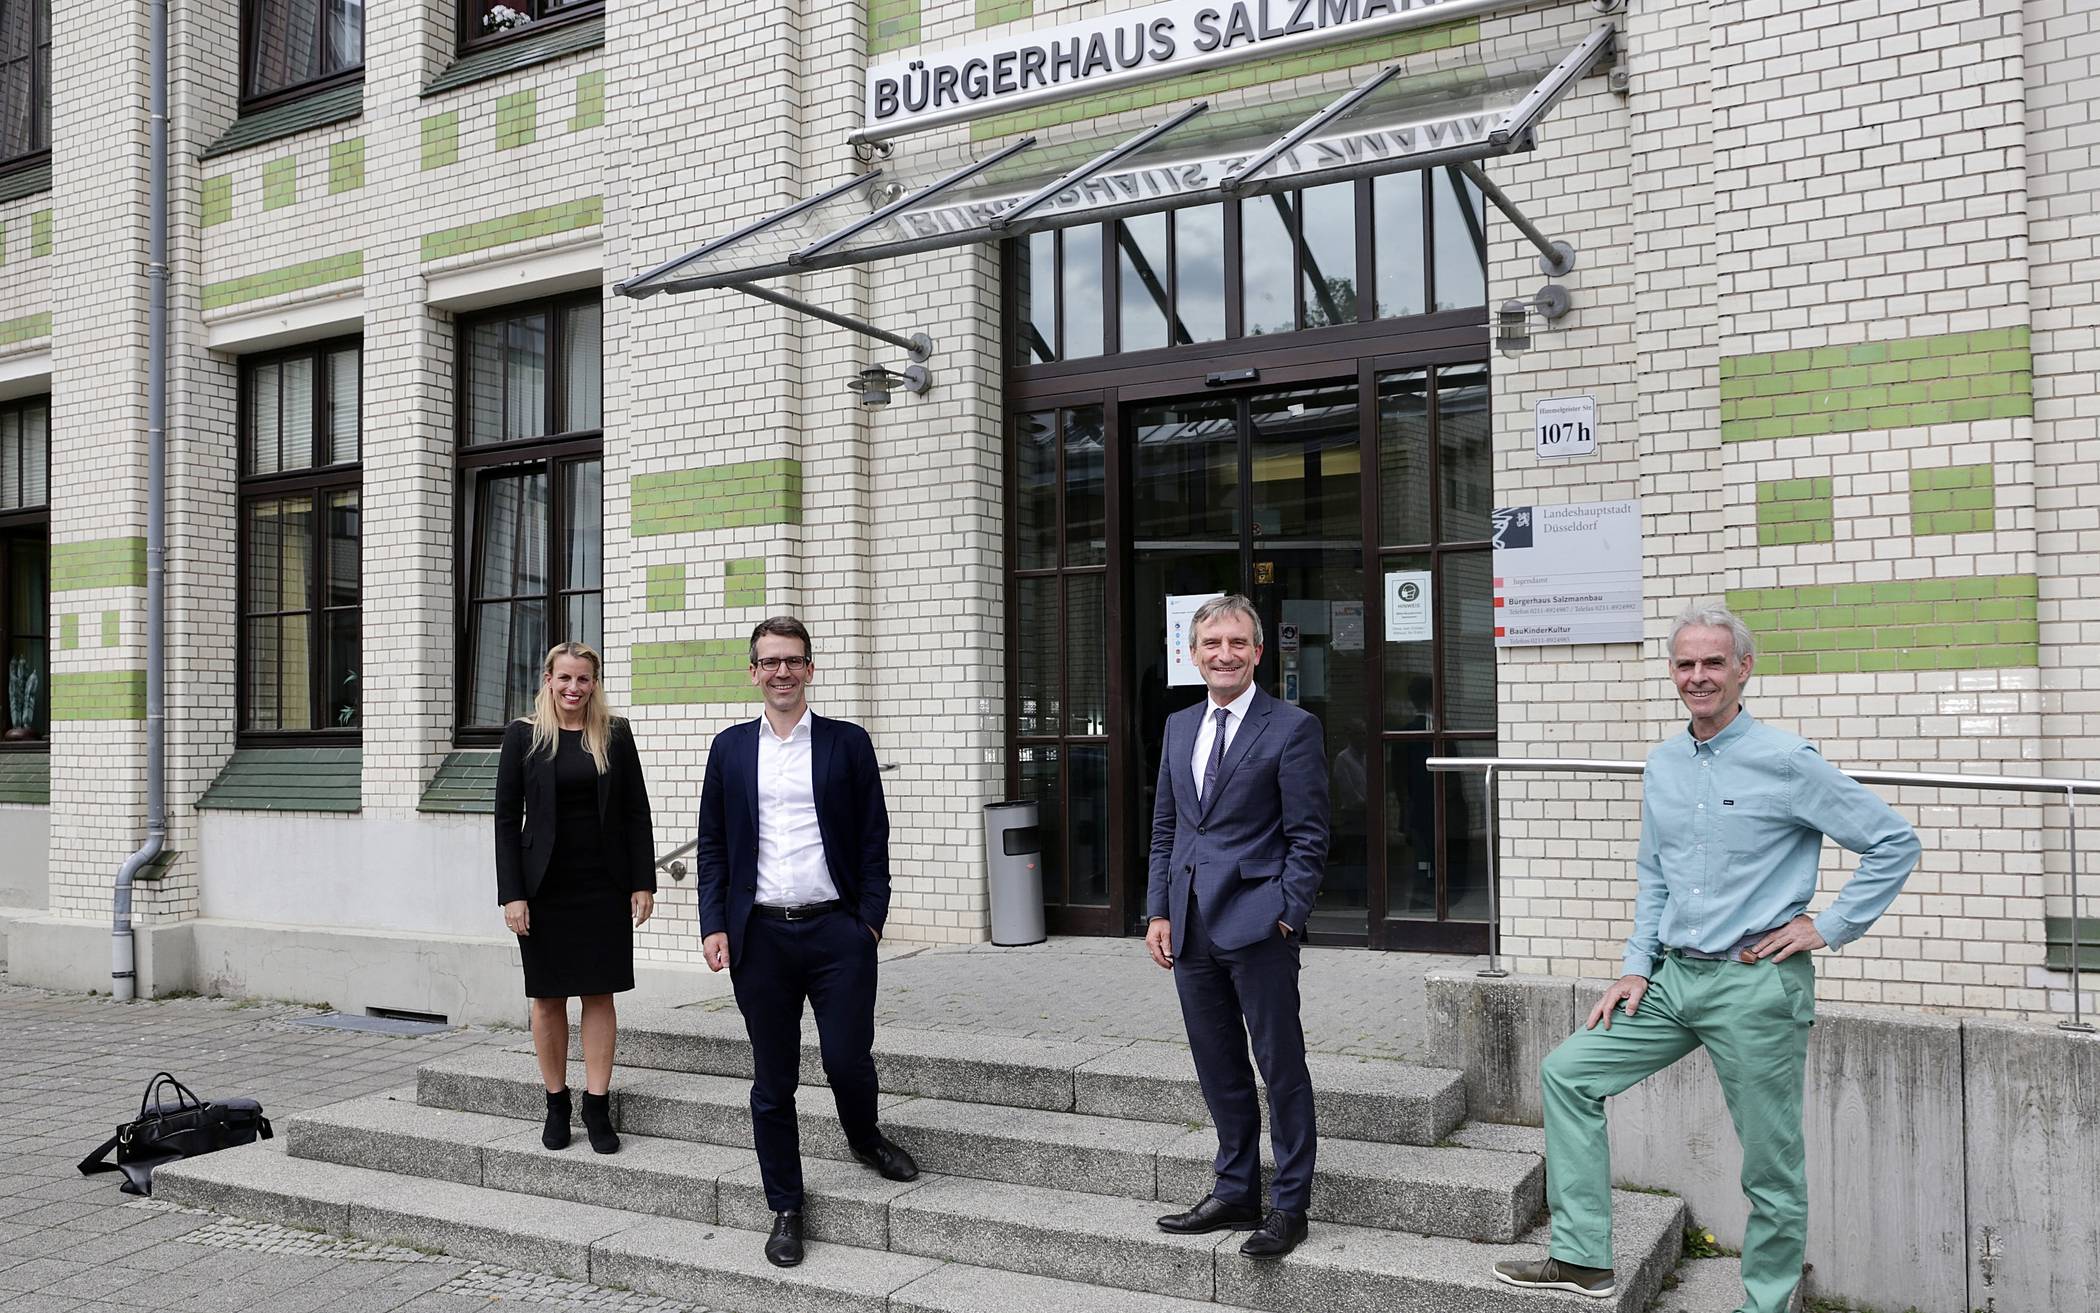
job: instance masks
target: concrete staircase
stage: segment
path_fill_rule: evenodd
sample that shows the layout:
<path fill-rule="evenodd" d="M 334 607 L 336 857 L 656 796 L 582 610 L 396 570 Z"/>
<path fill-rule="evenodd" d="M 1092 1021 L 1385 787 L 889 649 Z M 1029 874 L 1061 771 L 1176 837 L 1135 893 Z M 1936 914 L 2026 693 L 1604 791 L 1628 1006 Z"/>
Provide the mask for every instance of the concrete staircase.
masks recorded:
<path fill-rule="evenodd" d="M 1309 1241 L 1282 1264 L 1255 1264 L 1237 1255 L 1241 1234 L 1169 1237 L 1153 1223 L 1208 1191 L 1214 1146 L 1187 1049 L 1161 1043 L 1062 1042 L 892 1029 L 877 1033 L 883 1128 L 921 1164 L 917 1182 L 893 1184 L 853 1162 L 831 1110 L 812 1034 L 806 1036 L 799 1112 L 807 1182 L 809 1257 L 798 1269 L 772 1269 L 760 1251 L 770 1220 L 749 1140 L 749 1050 L 738 1015 L 686 1007 L 624 1017 L 613 1108 L 624 1149 L 599 1157 L 582 1137 L 557 1154 L 537 1141 L 544 1104 L 529 1047 L 472 1050 L 425 1065 L 414 1089 L 358 1099 L 283 1120 L 280 1139 L 160 1169 L 155 1195 L 177 1203 L 479 1259 L 742 1313 L 997 1313 L 1052 1308 L 1073 1313 L 1187 1313 L 1215 1307 L 1345 1313 L 1536 1313 L 1553 1307 L 1644 1311 L 1679 1255 L 1683 1214 L 1677 1199 L 1622 1191 L 1614 1201 L 1621 1290 L 1614 1302 L 1518 1291 L 1492 1280 L 1494 1261 L 1542 1252 L 1543 1165 L 1535 1130 L 1465 1124 L 1458 1073 L 1326 1054 L 1311 1058 L 1322 1135 Z"/>

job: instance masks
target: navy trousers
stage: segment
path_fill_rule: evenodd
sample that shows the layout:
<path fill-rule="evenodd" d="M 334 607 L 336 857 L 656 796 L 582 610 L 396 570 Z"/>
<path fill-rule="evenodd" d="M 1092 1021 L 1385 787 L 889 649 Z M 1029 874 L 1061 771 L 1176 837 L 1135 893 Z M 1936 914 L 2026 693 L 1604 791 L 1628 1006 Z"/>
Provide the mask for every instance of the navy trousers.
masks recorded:
<path fill-rule="evenodd" d="M 872 1053 L 877 943 L 868 929 L 841 909 L 806 920 L 788 921 L 753 914 L 731 976 L 736 1000 L 745 1020 L 755 1066 L 750 1102 L 754 1142 L 769 1207 L 776 1212 L 803 1208 L 804 1191 L 795 1103 L 801 1059 L 801 1022 L 805 997 L 815 1014 L 822 1063 L 848 1144 L 871 1152 L 879 1142 L 876 1117 L 878 1084 Z"/>
<path fill-rule="evenodd" d="M 1315 1113 L 1300 1017 L 1299 944 L 1278 932 L 1243 949 L 1215 949 L 1191 892 L 1182 954 L 1174 960 L 1173 974 L 1204 1098 L 1219 1136 L 1214 1194 L 1229 1205 L 1261 1203 L 1260 1112 L 1253 1067 L 1258 1066 L 1267 1089 L 1275 1172 L 1271 1187 L 1271 1208 L 1302 1214 L 1307 1209 L 1316 1156 Z"/>

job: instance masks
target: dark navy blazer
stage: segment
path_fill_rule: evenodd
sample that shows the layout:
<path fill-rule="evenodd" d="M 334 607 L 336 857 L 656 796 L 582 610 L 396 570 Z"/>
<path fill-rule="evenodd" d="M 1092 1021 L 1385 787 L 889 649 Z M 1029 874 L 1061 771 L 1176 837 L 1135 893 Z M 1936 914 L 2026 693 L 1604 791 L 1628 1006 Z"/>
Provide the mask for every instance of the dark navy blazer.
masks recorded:
<path fill-rule="evenodd" d="M 1313 715 L 1257 689 L 1244 720 L 1233 737 L 1214 783 L 1198 800 L 1191 761 L 1202 719 L 1213 711 L 1209 697 L 1168 717 L 1156 796 L 1147 887 L 1147 917 L 1172 920 L 1172 952 L 1181 953 L 1191 886 L 1214 946 L 1230 951 L 1275 934 L 1280 921 L 1302 935 L 1323 876 L 1329 843 L 1329 788 L 1321 724 Z"/>
<path fill-rule="evenodd" d="M 847 910 L 879 935 L 884 927 L 890 896 L 887 812 L 871 738 L 858 724 L 811 714 L 811 767 L 818 820 L 827 867 Z M 695 868 L 702 935 L 725 932 L 734 964 L 756 895 L 758 834 L 758 755 L 762 718 L 731 725 L 714 738 L 706 765 L 699 816 Z"/>

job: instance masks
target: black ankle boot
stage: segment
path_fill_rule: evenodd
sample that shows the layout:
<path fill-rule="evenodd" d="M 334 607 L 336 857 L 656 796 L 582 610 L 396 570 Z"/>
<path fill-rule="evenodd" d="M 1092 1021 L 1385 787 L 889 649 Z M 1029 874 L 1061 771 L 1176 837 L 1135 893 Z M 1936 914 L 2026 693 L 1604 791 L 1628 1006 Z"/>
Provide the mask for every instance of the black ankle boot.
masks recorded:
<path fill-rule="evenodd" d="M 581 1109 L 583 1122 L 593 1150 L 601 1154 L 616 1153 L 620 1147 L 620 1141 L 611 1124 L 608 1094 L 595 1094 L 585 1091 L 582 1096 Z"/>
<path fill-rule="evenodd" d="M 543 1146 L 550 1150 L 561 1150 L 570 1143 L 572 1106 L 570 1090 L 565 1087 L 560 1092 L 546 1092 L 546 1118 L 542 1136 Z"/>

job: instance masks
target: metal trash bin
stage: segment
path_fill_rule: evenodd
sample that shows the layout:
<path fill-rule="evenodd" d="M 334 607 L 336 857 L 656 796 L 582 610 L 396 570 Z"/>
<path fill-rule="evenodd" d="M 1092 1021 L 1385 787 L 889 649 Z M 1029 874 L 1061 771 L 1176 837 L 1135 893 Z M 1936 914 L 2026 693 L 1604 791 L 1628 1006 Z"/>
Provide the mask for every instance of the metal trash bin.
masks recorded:
<path fill-rule="evenodd" d="M 1039 803 L 1025 800 L 993 803 L 984 806 L 985 845 L 991 914 L 991 940 L 998 946 L 1023 946 L 1044 942 L 1046 935 L 1042 885 Z"/>

